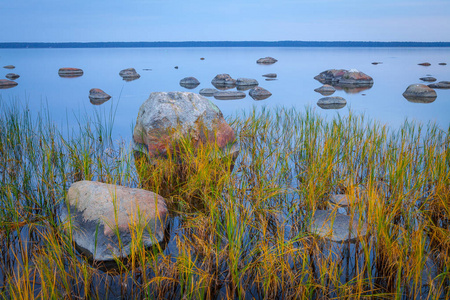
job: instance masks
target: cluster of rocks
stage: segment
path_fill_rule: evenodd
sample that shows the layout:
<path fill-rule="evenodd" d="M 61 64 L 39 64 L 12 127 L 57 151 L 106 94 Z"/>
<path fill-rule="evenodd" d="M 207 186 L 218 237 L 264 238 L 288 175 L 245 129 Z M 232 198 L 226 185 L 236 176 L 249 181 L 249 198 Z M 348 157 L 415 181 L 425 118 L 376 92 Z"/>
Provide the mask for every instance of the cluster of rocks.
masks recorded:
<path fill-rule="evenodd" d="M 329 84 L 335 86 L 373 86 L 373 78 L 358 70 L 354 69 L 347 70 L 343 69 L 331 69 L 322 72 L 318 75 L 313 78 L 324 84 Z"/>

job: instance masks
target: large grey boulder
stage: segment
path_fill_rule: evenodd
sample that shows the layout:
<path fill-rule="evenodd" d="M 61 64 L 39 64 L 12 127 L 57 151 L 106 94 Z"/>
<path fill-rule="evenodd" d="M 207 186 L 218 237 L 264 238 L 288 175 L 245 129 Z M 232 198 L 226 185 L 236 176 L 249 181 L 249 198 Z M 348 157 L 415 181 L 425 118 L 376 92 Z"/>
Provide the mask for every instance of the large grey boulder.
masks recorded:
<path fill-rule="evenodd" d="M 360 237 L 366 236 L 368 232 L 367 224 L 364 223 L 360 226 L 357 219 L 352 220 L 350 216 L 341 214 L 331 210 L 316 210 L 311 220 L 309 227 L 310 232 L 326 239 L 336 242 L 353 242 Z"/>
<path fill-rule="evenodd" d="M 182 79 L 181 79 L 179 84 L 181 84 L 179 85 L 188 89 L 193 89 L 197 87 L 200 83 L 195 77 L 187 77 Z"/>
<path fill-rule="evenodd" d="M 83 75 L 83 70 L 78 68 L 60 68 L 58 72 L 58 74 L 60 77 L 69 78 L 79 77 Z"/>
<path fill-rule="evenodd" d="M 235 140 L 235 135 L 234 131 L 225 120 L 222 113 L 216 105 L 206 98 L 198 94 L 187 92 L 155 92 L 142 104 L 139 110 L 135 128 L 133 134 L 133 141 L 139 145 L 145 145 L 150 156 L 160 155 L 165 156 L 168 150 L 172 150 L 177 141 L 183 138 L 190 137 L 195 144 L 204 143 L 216 143 L 218 147 L 225 148 L 229 145 L 233 144 Z"/>
<path fill-rule="evenodd" d="M 90 90 L 89 95 L 90 102 L 95 105 L 99 105 L 102 104 L 111 98 L 111 96 L 106 93 L 102 90 L 97 88 L 94 88 Z"/>
<path fill-rule="evenodd" d="M 313 78 L 317 80 L 322 83 L 330 84 L 334 86 L 336 85 L 341 86 L 369 86 L 373 85 L 373 78 L 362 72 L 358 70 L 354 69 L 347 70 L 343 69 L 331 69 L 322 72 L 318 75 Z"/>
<path fill-rule="evenodd" d="M 433 88 L 442 89 L 450 89 L 450 81 L 441 81 L 437 83 L 429 84 L 428 87 L 435 89 Z"/>
<path fill-rule="evenodd" d="M 120 71 L 119 74 L 123 79 L 123 80 L 128 81 L 132 81 L 137 79 L 140 78 L 140 74 L 138 74 L 134 68 L 128 68 Z"/>
<path fill-rule="evenodd" d="M 325 96 L 328 96 L 333 94 L 336 90 L 333 86 L 326 84 L 321 87 L 315 89 L 313 90 Z"/>
<path fill-rule="evenodd" d="M 220 100 L 235 100 L 242 99 L 246 97 L 246 95 L 244 92 L 236 91 L 221 91 L 214 94 L 214 98 Z"/>
<path fill-rule="evenodd" d="M 422 84 L 413 84 L 408 86 L 403 95 L 408 101 L 415 102 L 427 103 L 432 102 L 436 99 L 437 96 L 436 91 L 426 85 Z"/>
<path fill-rule="evenodd" d="M 60 212 L 60 220 L 68 230 L 72 230 L 73 240 L 81 251 L 93 260 L 102 261 L 108 261 L 117 258 L 123 258 L 131 254 L 132 248 L 132 239 L 134 235 L 134 242 L 139 242 L 136 237 L 142 235 L 142 246 L 149 247 L 164 240 L 164 231 L 168 216 L 168 212 L 165 199 L 150 191 L 90 181 L 80 181 L 72 184 L 68 191 L 65 205 L 62 205 Z"/>
<path fill-rule="evenodd" d="M 324 109 L 338 109 L 343 108 L 346 104 L 347 103 L 345 99 L 341 97 L 325 97 L 320 99 L 319 99 L 317 103 L 318 106 Z"/>
<path fill-rule="evenodd" d="M 249 95 L 255 100 L 263 100 L 269 98 L 272 94 L 267 90 L 261 87 L 258 86 L 253 88 L 249 91 Z"/>
<path fill-rule="evenodd" d="M 211 82 L 213 86 L 219 89 L 223 89 L 232 88 L 236 86 L 236 80 L 232 78 L 229 74 L 218 74 L 213 78 Z"/>
<path fill-rule="evenodd" d="M 266 58 L 261 58 L 257 60 L 257 63 L 260 64 L 273 64 L 278 61 L 278 60 L 272 57 L 264 57 Z"/>
<path fill-rule="evenodd" d="M 18 85 L 18 83 L 17 82 L 5 79 L 0 79 L 0 89 L 6 89 L 14 87 Z"/>

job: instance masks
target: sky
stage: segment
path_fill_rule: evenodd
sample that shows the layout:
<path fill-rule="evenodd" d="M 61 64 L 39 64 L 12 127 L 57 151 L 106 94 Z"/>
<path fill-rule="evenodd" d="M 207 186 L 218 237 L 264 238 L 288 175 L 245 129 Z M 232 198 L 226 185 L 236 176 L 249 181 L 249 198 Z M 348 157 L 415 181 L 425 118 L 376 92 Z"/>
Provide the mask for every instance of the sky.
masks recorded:
<path fill-rule="evenodd" d="M 160 41 L 272 41 L 289 40 L 312 41 L 419 41 L 428 42 L 439 41 L 450 42 L 450 0 L 224 0 L 220 1 L 216 0 L 0 0 L 0 42 L 55 42 Z"/>

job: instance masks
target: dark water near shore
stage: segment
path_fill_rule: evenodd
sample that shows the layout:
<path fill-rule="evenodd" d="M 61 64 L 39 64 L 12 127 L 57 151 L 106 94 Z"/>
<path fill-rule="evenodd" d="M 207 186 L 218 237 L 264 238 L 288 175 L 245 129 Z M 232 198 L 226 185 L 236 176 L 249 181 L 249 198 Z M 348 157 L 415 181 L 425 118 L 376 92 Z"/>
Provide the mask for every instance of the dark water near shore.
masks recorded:
<path fill-rule="evenodd" d="M 406 100 L 402 95 L 408 85 L 422 82 L 418 79 L 427 75 L 435 76 L 438 81 L 450 80 L 450 65 L 440 66 L 440 62 L 450 63 L 450 48 L 444 48 L 109 48 L 99 49 L 0 49 L 0 66 L 13 64 L 17 67 L 11 71 L 0 67 L 0 77 L 4 79 L 6 74 L 11 72 L 19 74 L 18 86 L 8 89 L 0 89 L 0 95 L 4 101 L 15 101 L 28 102 L 30 109 L 37 112 L 43 105 L 48 107 L 54 121 L 61 124 L 76 124 L 74 113 L 94 115 L 98 111 L 108 112 L 112 107 L 117 108 L 114 125 L 114 135 L 126 137 L 130 135 L 139 107 L 148 97 L 151 92 L 164 91 L 188 91 L 197 92 L 203 88 L 212 88 L 211 81 L 216 74 L 227 73 L 234 78 L 244 77 L 257 79 L 260 85 L 274 94 L 266 100 L 256 101 L 249 96 L 240 100 L 227 101 L 210 98 L 222 111 L 226 117 L 255 107 L 274 107 L 281 106 L 302 108 L 309 105 L 321 114 L 330 118 L 338 114 L 347 115 L 350 108 L 354 113 L 363 113 L 368 117 L 397 128 L 406 118 L 424 123 L 435 122 L 443 129 L 447 129 L 450 122 L 450 90 L 437 90 L 437 99 L 431 103 L 413 103 Z M 322 96 L 313 90 L 323 85 L 312 78 L 323 71 L 332 68 L 357 69 L 373 77 L 374 83 L 373 88 L 353 94 L 340 90 L 332 95 L 344 97 L 347 101 L 347 106 L 338 110 L 323 110 L 315 104 Z M 91 88 L 100 88 L 112 96 L 111 100 L 99 106 L 91 105 L 87 94 Z M 58 74 L 59 67 L 76 67 L 84 70 L 84 75 L 77 78 L 60 78 Z M 134 81 L 126 82 L 118 75 L 119 71 L 133 66 L 142 77 Z M 178 81 L 187 76 L 195 76 L 201 83 L 196 89 L 187 89 L 180 86 Z M 278 62 L 272 65 L 258 65 L 255 60 L 267 56 L 277 57 Z M 278 80 L 266 81 L 262 75 L 268 73 L 278 73 Z M 431 62 L 430 67 L 418 66 L 421 62 Z M 371 62 L 383 62 L 372 66 Z"/>

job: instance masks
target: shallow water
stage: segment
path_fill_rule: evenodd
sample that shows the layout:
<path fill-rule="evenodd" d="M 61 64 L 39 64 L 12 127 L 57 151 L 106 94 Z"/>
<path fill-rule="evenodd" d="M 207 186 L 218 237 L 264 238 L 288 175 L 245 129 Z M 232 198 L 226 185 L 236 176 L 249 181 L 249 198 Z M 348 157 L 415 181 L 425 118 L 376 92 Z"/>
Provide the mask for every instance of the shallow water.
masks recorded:
<path fill-rule="evenodd" d="M 435 122 L 443 129 L 447 129 L 450 122 L 450 90 L 437 90 L 437 99 L 430 103 L 413 103 L 405 99 L 402 95 L 408 85 L 422 82 L 418 79 L 427 75 L 435 76 L 438 81 L 450 80 L 449 65 L 441 67 L 440 62 L 450 63 L 450 48 L 445 48 L 102 48 L 98 49 L 0 49 L 0 66 L 15 65 L 15 70 L 0 68 L 0 79 L 10 72 L 19 74 L 18 86 L 8 89 L 0 89 L 0 95 L 3 100 L 28 102 L 31 110 L 40 110 L 42 105 L 48 106 L 53 120 L 62 125 L 73 125 L 77 122 L 74 114 L 92 114 L 117 108 L 114 125 L 114 136 L 129 137 L 140 106 L 148 97 L 151 92 L 164 91 L 190 91 L 198 93 L 200 89 L 213 87 L 211 81 L 216 74 L 227 73 L 236 79 L 241 77 L 258 79 L 260 86 L 270 91 L 274 95 L 262 101 L 255 101 L 249 95 L 239 100 L 218 100 L 213 97 L 208 98 L 220 108 L 226 117 L 249 110 L 254 106 L 274 107 L 278 106 L 302 108 L 306 106 L 314 107 L 321 114 L 330 118 L 338 114 L 347 115 L 349 108 L 356 113 L 363 113 L 368 117 L 397 128 L 406 118 L 424 123 Z M 345 98 L 348 104 L 342 109 L 321 109 L 316 103 L 323 96 L 313 90 L 323 84 L 312 78 L 321 72 L 331 68 L 357 69 L 373 77 L 374 83 L 372 88 L 354 93 L 338 90 L 332 95 Z M 102 105 L 91 105 L 88 96 L 90 88 L 101 88 L 113 98 Z M 76 67 L 84 70 L 84 75 L 76 78 L 62 78 L 57 75 L 60 67 Z M 119 71 L 133 66 L 142 77 L 126 83 L 119 75 Z M 192 90 L 179 86 L 181 78 L 195 76 L 202 83 Z M 267 56 L 275 57 L 279 61 L 272 65 L 258 65 L 255 60 Z M 277 73 L 277 80 L 266 81 L 262 74 Z M 431 66 L 425 67 L 417 64 L 430 61 Z M 383 62 L 375 66 L 371 62 Z"/>

